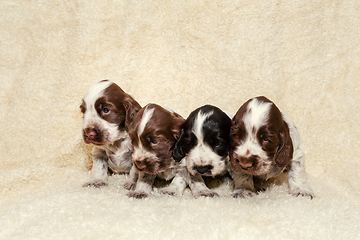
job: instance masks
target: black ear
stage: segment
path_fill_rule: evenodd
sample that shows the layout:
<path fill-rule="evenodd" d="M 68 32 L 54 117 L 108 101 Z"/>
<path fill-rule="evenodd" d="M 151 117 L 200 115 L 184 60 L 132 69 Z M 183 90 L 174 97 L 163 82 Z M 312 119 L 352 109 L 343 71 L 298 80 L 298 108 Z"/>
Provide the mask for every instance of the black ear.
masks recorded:
<path fill-rule="evenodd" d="M 276 164 L 280 166 L 280 167 L 284 167 L 292 160 L 293 156 L 293 147 L 291 138 L 289 133 L 289 129 L 286 123 L 284 123 L 284 127 L 281 129 L 280 134 L 281 143 L 279 147 L 278 148 L 275 159 Z"/>
<path fill-rule="evenodd" d="M 185 157 L 185 153 L 183 149 L 183 139 L 184 131 L 182 128 L 180 136 L 176 143 L 175 144 L 172 152 L 172 156 L 175 161 L 175 162 L 179 162 Z"/>

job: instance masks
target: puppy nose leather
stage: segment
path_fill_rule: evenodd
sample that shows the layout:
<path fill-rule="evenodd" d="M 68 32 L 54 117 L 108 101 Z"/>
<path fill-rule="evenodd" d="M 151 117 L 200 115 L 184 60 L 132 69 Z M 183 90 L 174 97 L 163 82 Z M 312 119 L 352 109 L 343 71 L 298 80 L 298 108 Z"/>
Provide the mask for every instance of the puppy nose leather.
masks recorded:
<path fill-rule="evenodd" d="M 239 162 L 239 164 L 240 164 L 242 168 L 247 169 L 252 167 L 257 158 L 256 156 L 252 156 L 245 158 L 241 158 Z"/>
<path fill-rule="evenodd" d="M 247 169 L 251 167 L 252 167 L 253 163 L 251 162 L 244 162 L 240 161 L 239 163 L 243 168 Z"/>
<path fill-rule="evenodd" d="M 201 174 L 202 174 L 212 169 L 214 167 L 210 165 L 206 165 L 204 166 L 195 166 L 196 171 L 197 171 Z"/>
<path fill-rule="evenodd" d="M 146 168 L 146 163 L 143 161 L 136 161 L 135 164 L 138 169 L 142 170 Z"/>
<path fill-rule="evenodd" d="M 86 137 L 87 137 L 91 139 L 93 139 L 97 134 L 95 130 L 96 129 L 85 129 L 85 133 L 84 131 Z"/>

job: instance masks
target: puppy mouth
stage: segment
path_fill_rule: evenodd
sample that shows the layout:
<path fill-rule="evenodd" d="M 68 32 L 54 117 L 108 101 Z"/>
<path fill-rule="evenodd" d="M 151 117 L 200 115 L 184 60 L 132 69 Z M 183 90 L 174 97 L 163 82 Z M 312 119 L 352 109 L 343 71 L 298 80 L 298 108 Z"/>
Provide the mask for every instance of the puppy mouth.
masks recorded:
<path fill-rule="evenodd" d="M 272 164 L 270 163 L 266 163 L 269 162 L 265 160 L 262 162 L 266 162 L 263 164 L 258 164 L 260 163 L 255 164 L 250 167 L 246 167 L 242 166 L 239 162 L 239 160 L 236 160 L 235 164 L 232 160 L 231 165 L 235 172 L 241 172 L 249 174 L 249 175 L 258 176 L 266 174 L 269 172 Z"/>
<path fill-rule="evenodd" d="M 112 143 L 110 142 L 102 141 L 98 141 L 90 139 L 86 137 L 84 137 L 84 142 L 87 144 L 92 144 L 98 146 L 102 146 Z"/>
<path fill-rule="evenodd" d="M 97 127 L 96 129 L 91 131 L 84 129 L 83 132 L 83 139 L 86 144 L 92 144 L 97 146 L 101 146 L 106 145 L 113 143 L 113 141 L 109 141 L 106 133 L 102 132 Z M 90 132 L 87 132 L 88 131 Z"/>
<path fill-rule="evenodd" d="M 161 173 L 165 171 L 169 168 L 170 165 L 166 166 L 163 166 L 159 164 L 155 163 L 151 163 L 151 160 L 147 160 L 146 163 L 141 162 L 137 161 L 133 161 L 133 163 L 135 167 L 139 172 L 143 172 L 149 174 L 157 174 Z"/>

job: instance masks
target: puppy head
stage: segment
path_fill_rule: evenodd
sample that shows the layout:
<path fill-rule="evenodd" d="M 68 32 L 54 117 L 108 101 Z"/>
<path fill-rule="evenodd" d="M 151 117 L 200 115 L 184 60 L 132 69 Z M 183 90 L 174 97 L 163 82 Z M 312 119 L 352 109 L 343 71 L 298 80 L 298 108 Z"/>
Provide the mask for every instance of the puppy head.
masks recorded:
<path fill-rule="evenodd" d="M 90 144 L 98 145 L 98 146 L 110 144 L 124 137 L 129 124 L 141 107 L 133 98 L 122 90 L 119 86 L 112 82 L 107 80 L 103 80 L 90 87 L 84 97 L 80 108 L 83 115 L 83 138 L 85 143 Z"/>
<path fill-rule="evenodd" d="M 215 106 L 205 105 L 192 112 L 183 124 L 180 137 L 176 144 L 173 152 L 173 156 L 176 161 L 179 161 L 186 156 L 186 163 L 188 171 L 193 175 L 198 175 L 215 176 L 221 173 L 225 170 L 230 144 L 229 134 L 230 132 L 231 120 L 225 113 Z"/>
<path fill-rule="evenodd" d="M 171 111 L 167 110 L 156 104 L 149 104 L 141 109 L 134 119 L 129 129 L 129 133 L 132 141 L 133 148 L 132 161 L 137 170 L 143 172 L 150 174 L 156 174 L 164 171 L 168 169 L 173 161 L 171 156 L 173 147 L 180 134 L 180 127 L 184 120 L 181 116 Z"/>
<path fill-rule="evenodd" d="M 253 175 L 262 175 L 268 173 L 273 165 L 277 164 L 280 167 L 284 167 L 292 160 L 293 154 L 293 148 L 288 126 L 283 117 L 279 109 L 268 99 L 264 97 L 258 97 L 249 100 L 243 105 L 240 108 L 232 120 L 232 125 L 230 133 L 231 144 L 230 151 L 230 159 L 231 165 L 234 171 L 247 173 Z"/>

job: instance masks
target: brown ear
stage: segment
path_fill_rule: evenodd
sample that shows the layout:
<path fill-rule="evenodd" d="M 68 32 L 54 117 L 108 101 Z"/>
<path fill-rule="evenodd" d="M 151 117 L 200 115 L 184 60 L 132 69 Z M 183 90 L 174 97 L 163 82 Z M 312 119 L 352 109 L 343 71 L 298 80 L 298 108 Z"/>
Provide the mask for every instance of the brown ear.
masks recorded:
<path fill-rule="evenodd" d="M 284 121 L 284 125 L 280 132 L 280 135 L 281 143 L 279 147 L 275 156 L 275 160 L 276 164 L 280 166 L 280 167 L 284 167 L 292 160 L 293 156 L 293 146 L 291 138 L 289 133 L 289 129 L 286 123 Z"/>
<path fill-rule="evenodd" d="M 182 126 L 185 121 L 185 119 L 180 115 L 174 112 L 173 114 L 175 118 L 174 119 L 174 128 L 170 131 L 172 131 L 172 134 L 176 140 L 179 139 L 180 135 L 181 129 Z"/>
<path fill-rule="evenodd" d="M 130 97 L 129 97 L 124 100 L 124 108 L 126 113 L 125 126 L 128 130 L 129 126 L 141 108 L 140 104 L 136 101 Z"/>

